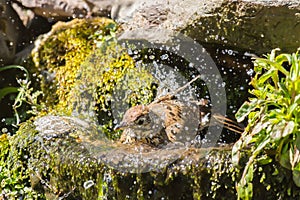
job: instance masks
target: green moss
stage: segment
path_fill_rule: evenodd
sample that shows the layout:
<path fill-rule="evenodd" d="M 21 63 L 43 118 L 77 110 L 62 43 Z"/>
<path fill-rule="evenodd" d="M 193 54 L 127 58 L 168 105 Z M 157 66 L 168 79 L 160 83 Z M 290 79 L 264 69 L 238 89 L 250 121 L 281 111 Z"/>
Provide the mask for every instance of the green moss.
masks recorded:
<path fill-rule="evenodd" d="M 1 135 L 0 144 L 1 151 L 0 154 L 1 158 L 0 163 L 1 168 L 0 173 L 0 177 L 1 183 L 0 192 L 4 198 L 11 199 L 20 199 L 18 198 L 27 199 L 38 199 L 43 196 L 39 194 L 31 188 L 30 181 L 30 173 L 27 163 L 29 154 L 28 153 L 29 149 L 28 148 L 32 140 L 32 133 L 35 132 L 32 128 L 30 133 L 29 131 L 20 138 L 16 135 L 13 136 Z"/>
<path fill-rule="evenodd" d="M 112 42 L 105 52 L 102 52 L 102 48 L 89 57 L 85 63 L 83 63 L 80 72 L 80 76 L 75 84 L 81 88 L 85 88 L 85 91 L 91 93 L 97 105 L 95 108 L 99 111 L 107 111 L 111 109 L 110 104 L 113 100 L 113 92 L 126 92 L 127 94 L 123 100 L 130 105 L 134 105 L 138 103 L 148 103 L 153 98 L 153 88 L 150 86 L 156 81 L 148 71 L 141 66 L 136 67 L 133 59 L 119 46 Z M 76 98 L 76 94 L 78 97 L 78 90 L 74 90 L 73 98 Z"/>
<path fill-rule="evenodd" d="M 24 199 L 55 199 L 64 195 L 69 198 L 74 199 L 82 198 L 89 199 L 94 199 L 99 189 L 97 184 L 102 173 L 102 165 L 94 158 L 90 157 L 88 153 L 80 144 L 76 142 L 76 138 L 71 137 L 67 134 L 63 134 L 59 138 L 49 135 L 39 135 L 35 128 L 32 121 L 29 120 L 21 125 L 18 132 L 7 140 L 5 135 L 2 136 L 0 144 L 1 148 L 1 169 L 0 173 L 1 185 L 1 192 L 9 199 L 17 199 L 22 197 Z M 91 187 L 89 189 L 89 182 Z"/>
<path fill-rule="evenodd" d="M 112 20 L 101 18 L 96 18 L 92 19 L 86 19 L 84 20 L 76 19 L 70 22 L 60 22 L 54 25 L 51 31 L 47 34 L 40 38 L 36 44 L 37 45 L 32 54 L 33 59 L 36 71 L 41 79 L 41 88 L 45 96 L 44 101 L 51 110 L 63 110 L 63 114 L 71 114 L 72 108 L 70 107 L 72 100 L 69 95 L 70 91 L 73 89 L 80 65 L 85 61 L 87 56 L 91 55 L 96 47 L 96 41 L 92 36 L 96 34 L 109 35 L 112 30 L 116 25 Z"/>

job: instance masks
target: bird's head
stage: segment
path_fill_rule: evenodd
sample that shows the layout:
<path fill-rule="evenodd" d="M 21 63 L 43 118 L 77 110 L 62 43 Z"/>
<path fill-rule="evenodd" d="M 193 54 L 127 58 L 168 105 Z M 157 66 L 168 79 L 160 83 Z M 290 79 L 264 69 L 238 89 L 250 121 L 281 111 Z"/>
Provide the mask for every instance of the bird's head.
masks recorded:
<path fill-rule="evenodd" d="M 149 110 L 147 106 L 142 105 L 139 105 L 132 107 L 126 111 L 121 122 L 115 126 L 114 130 L 120 130 L 128 128 L 145 128 L 151 122 L 149 114 Z"/>

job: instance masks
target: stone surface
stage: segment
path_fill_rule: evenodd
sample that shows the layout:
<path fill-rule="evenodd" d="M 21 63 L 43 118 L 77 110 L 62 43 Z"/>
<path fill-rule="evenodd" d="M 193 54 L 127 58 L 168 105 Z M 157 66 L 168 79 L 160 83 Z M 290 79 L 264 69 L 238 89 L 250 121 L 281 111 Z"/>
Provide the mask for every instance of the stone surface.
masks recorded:
<path fill-rule="evenodd" d="M 39 34 L 47 32 L 50 27 L 40 28 L 49 22 L 44 20 L 54 21 L 59 20 L 67 20 L 74 17 L 109 16 L 123 24 L 124 33 L 122 38 L 135 38 L 137 35 L 128 35 L 128 31 L 143 29 L 159 29 L 168 30 L 170 34 L 162 34 L 148 35 L 147 32 L 137 31 L 143 39 L 158 39 L 163 42 L 169 40 L 171 36 L 181 32 L 196 40 L 206 47 L 213 45 L 218 47 L 229 48 L 242 52 L 251 52 L 257 54 L 267 53 L 272 49 L 278 47 L 287 52 L 294 52 L 300 45 L 300 41 L 298 34 L 300 31 L 300 2 L 296 0 L 282 1 L 278 0 L 272 1 L 266 1 L 262 0 L 258 1 L 243 0 L 239 1 L 229 0 L 214 0 L 207 2 L 203 1 L 181 0 L 166 1 L 158 0 L 149 1 L 145 0 L 140 1 L 136 0 L 97 0 L 93 1 L 83 0 L 64 0 L 60 1 L 54 0 L 49 1 L 43 0 L 12 0 L 15 4 L 33 12 L 35 14 L 45 19 L 38 19 L 30 13 L 30 17 L 26 16 L 27 11 L 23 12 L 22 18 L 25 25 L 30 26 L 29 31 L 34 39 Z M 18 41 L 19 30 L 24 33 L 20 20 L 12 8 L 10 4 L 5 4 L 6 0 L 1 0 L 1 7 L 7 7 L 3 9 L 1 23 L 7 32 L 1 35 L 1 53 L 3 58 L 10 62 L 14 56 L 16 42 Z"/>
<path fill-rule="evenodd" d="M 282 1 L 278 0 L 272 1 L 255 1 L 243 0 L 239 1 L 229 0 L 196 1 L 186 0 L 176 0 L 169 2 L 155 0 L 153 1 L 134 1 L 130 4 L 126 1 L 119 1 L 118 9 L 112 7 L 114 12 L 112 16 L 123 23 L 124 30 L 133 30 L 142 29 L 146 30 L 150 28 L 167 29 L 173 33 L 169 35 L 158 35 L 157 38 L 168 40 L 172 34 L 181 32 L 203 44 L 215 44 L 221 46 L 229 47 L 236 50 L 245 51 L 249 51 L 258 54 L 269 52 L 271 49 L 279 47 L 284 51 L 293 52 L 300 46 L 299 31 L 300 33 L 300 2 L 295 0 L 293 1 Z M 122 37 L 129 37 L 127 34 Z M 143 35 L 146 39 L 147 34 Z M 131 13 L 129 17 L 127 13 Z"/>
<path fill-rule="evenodd" d="M 68 18 L 75 18 L 79 17 L 80 18 L 88 16 L 108 16 L 111 7 L 112 1 L 106 0 L 94 0 L 90 1 L 86 0 L 75 0 L 77 1 L 71 0 L 13 0 L 16 2 L 27 8 L 32 10 L 37 15 L 56 20 Z"/>

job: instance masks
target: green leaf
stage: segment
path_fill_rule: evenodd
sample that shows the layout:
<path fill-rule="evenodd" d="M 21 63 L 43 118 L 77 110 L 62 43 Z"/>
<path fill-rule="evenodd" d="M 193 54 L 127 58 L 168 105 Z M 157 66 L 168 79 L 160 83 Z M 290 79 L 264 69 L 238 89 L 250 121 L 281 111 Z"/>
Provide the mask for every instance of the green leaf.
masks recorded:
<path fill-rule="evenodd" d="M 281 82 L 278 83 L 279 89 L 281 89 L 281 91 L 285 94 L 283 95 L 290 98 L 290 94 L 286 86 L 285 87 L 285 83 Z"/>
<path fill-rule="evenodd" d="M 2 99 L 7 95 L 13 93 L 17 93 L 18 92 L 18 88 L 16 87 L 7 87 L 0 89 L 0 101 Z"/>
<path fill-rule="evenodd" d="M 277 124 L 274 125 L 272 129 L 273 129 L 271 133 L 271 138 L 275 141 L 285 137 L 292 133 L 293 133 L 294 127 L 295 127 L 295 123 L 292 121 L 282 121 Z"/>
<path fill-rule="evenodd" d="M 265 147 L 267 145 L 270 143 L 270 138 L 267 134 L 264 139 L 260 142 L 254 151 L 251 157 L 250 158 L 250 159 L 254 159 Z"/>
<path fill-rule="evenodd" d="M 253 173 L 254 169 L 253 164 L 251 164 L 248 169 L 248 172 L 246 176 L 242 178 L 238 184 L 237 185 L 238 199 L 248 200 L 252 199 L 253 195 L 253 186 L 252 182 L 253 178 Z"/>
<path fill-rule="evenodd" d="M 258 85 L 263 85 L 271 76 L 272 78 L 273 73 L 276 73 L 276 71 L 271 69 L 269 70 L 261 76 L 259 77 L 258 81 Z"/>
<path fill-rule="evenodd" d="M 299 106 L 297 103 L 293 103 L 292 105 L 288 107 L 288 113 L 286 113 L 290 116 L 288 117 L 291 117 L 296 108 Z"/>
<path fill-rule="evenodd" d="M 257 108 L 257 107 L 260 103 L 260 101 L 257 101 L 256 99 L 250 102 L 244 102 L 244 103 L 237 112 L 235 116 L 238 122 L 240 122 L 244 120 L 246 116 L 247 117 L 248 116 L 250 112 Z"/>
<path fill-rule="evenodd" d="M 281 108 L 282 109 L 271 109 L 267 115 L 265 116 L 267 116 L 265 120 L 267 120 L 271 122 L 272 124 L 276 124 L 281 122 L 281 121 L 286 119 L 286 112 L 284 112 L 285 110 Z M 268 106 L 275 106 L 277 105 L 273 105 L 271 104 Z"/>
<path fill-rule="evenodd" d="M 268 60 L 275 61 L 276 51 L 280 51 L 280 48 L 276 48 L 272 50 L 268 57 L 270 59 Z"/>
<path fill-rule="evenodd" d="M 288 77 L 290 73 L 280 64 L 276 62 L 270 60 L 264 59 L 263 62 L 264 62 L 273 68 L 272 70 L 273 72 L 274 68 L 278 70 L 282 73 L 287 77 Z M 268 69 L 266 70 L 270 70 L 272 69 Z M 263 60 L 261 59 L 260 59 L 261 61 Z"/>
<path fill-rule="evenodd" d="M 296 147 L 295 149 L 293 145 L 291 149 L 290 147 L 290 162 L 292 170 L 300 170 L 298 167 L 299 167 L 298 164 L 300 160 L 300 153 L 298 149 Z"/>
<path fill-rule="evenodd" d="M 257 159 L 257 163 L 262 164 L 260 165 L 265 165 L 270 163 L 274 160 L 273 159 L 269 157 L 269 156 L 265 154 L 266 155 L 264 155 Z"/>
<path fill-rule="evenodd" d="M 281 152 L 279 152 L 279 163 L 284 167 L 288 169 L 291 169 L 290 159 L 289 152 L 290 148 L 289 147 L 289 143 L 288 143 L 283 146 L 285 147 L 283 147 Z"/>
<path fill-rule="evenodd" d="M 298 132 L 297 131 L 295 144 L 297 149 L 300 150 L 300 133 Z"/>
<path fill-rule="evenodd" d="M 251 165 L 248 167 L 248 172 L 245 177 L 245 180 L 248 182 L 252 182 L 253 178 L 254 171 L 254 167 L 253 164 L 249 164 Z"/>
<path fill-rule="evenodd" d="M 29 76 L 28 71 L 23 66 L 17 65 L 10 65 L 8 66 L 0 67 L 0 72 L 5 70 L 14 69 L 19 69 L 25 72 L 26 72 L 28 78 Z"/>
<path fill-rule="evenodd" d="M 293 180 L 295 184 L 299 187 L 300 187 L 300 171 L 298 170 L 293 170 L 293 174 L 292 172 L 293 176 Z"/>
<path fill-rule="evenodd" d="M 270 122 L 268 121 L 264 121 L 266 122 L 258 122 L 254 127 L 251 132 L 252 135 L 255 135 L 261 132 L 262 130 L 267 128 L 270 124 Z"/>
<path fill-rule="evenodd" d="M 265 98 L 261 98 L 263 96 L 264 92 L 262 90 L 258 89 L 254 89 L 250 91 L 250 94 L 252 94 L 257 97 L 262 99 L 263 99 Z"/>
<path fill-rule="evenodd" d="M 291 66 L 292 64 L 290 71 L 290 77 L 293 81 L 297 81 L 295 80 L 299 79 L 300 73 L 300 62 L 297 57 L 297 54 L 292 54 L 291 59 L 292 57 Z"/>
<path fill-rule="evenodd" d="M 296 80 L 292 83 L 294 83 L 294 91 L 296 95 L 300 93 L 300 77 L 298 77 L 297 80 Z"/>
<path fill-rule="evenodd" d="M 275 60 L 276 60 L 277 63 L 282 64 L 284 62 L 288 62 L 290 65 L 292 62 L 292 56 L 289 54 L 281 54 L 277 56 Z"/>
<path fill-rule="evenodd" d="M 237 166 L 239 165 L 240 155 L 240 150 L 241 150 L 243 146 L 243 142 L 241 138 L 240 140 L 239 140 L 233 145 L 232 152 L 232 163 Z"/>

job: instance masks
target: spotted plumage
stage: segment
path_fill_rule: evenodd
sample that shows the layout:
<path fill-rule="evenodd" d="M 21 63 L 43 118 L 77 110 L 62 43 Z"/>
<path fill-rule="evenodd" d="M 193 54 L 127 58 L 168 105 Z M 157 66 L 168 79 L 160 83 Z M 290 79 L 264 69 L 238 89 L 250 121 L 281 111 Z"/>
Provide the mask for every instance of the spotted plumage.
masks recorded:
<path fill-rule="evenodd" d="M 156 146 L 170 142 L 180 141 L 181 142 L 189 142 L 194 139 L 198 132 L 209 124 L 209 119 L 206 118 L 208 114 L 207 107 L 208 102 L 204 100 L 193 102 L 184 102 L 175 98 L 175 94 L 179 91 L 176 91 L 172 94 L 168 94 L 159 98 L 158 98 L 148 105 L 138 105 L 130 108 L 126 111 L 120 124 L 114 128 L 123 130 L 120 140 L 123 143 L 131 143 L 138 141 Z M 231 121 L 224 117 L 219 117 L 221 122 L 230 124 Z M 187 86 L 177 89 L 179 90 L 183 89 Z M 233 126 L 232 129 L 237 128 Z"/>
<path fill-rule="evenodd" d="M 121 142 L 126 143 L 131 143 L 134 141 L 141 141 L 155 145 L 168 142 L 169 141 L 174 142 L 176 139 L 176 134 L 180 131 L 181 115 L 181 103 L 177 101 L 170 100 L 144 106 L 146 105 L 139 105 L 131 108 L 126 111 L 123 117 L 122 121 L 115 129 L 124 129 L 124 130 L 121 136 Z"/>

